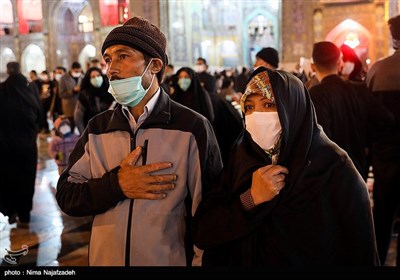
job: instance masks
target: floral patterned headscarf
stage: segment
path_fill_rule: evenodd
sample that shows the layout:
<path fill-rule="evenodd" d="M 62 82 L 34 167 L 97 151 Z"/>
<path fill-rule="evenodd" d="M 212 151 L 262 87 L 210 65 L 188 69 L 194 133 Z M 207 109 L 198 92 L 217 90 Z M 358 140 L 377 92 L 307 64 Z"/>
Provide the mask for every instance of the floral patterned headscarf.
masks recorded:
<path fill-rule="evenodd" d="M 262 71 L 251 78 L 247 84 L 245 91 L 240 100 L 240 104 L 242 112 L 245 113 L 244 105 L 246 100 L 249 95 L 254 94 L 261 94 L 275 104 L 275 99 L 274 94 L 268 73 L 267 71 Z M 272 148 L 268 150 L 263 150 L 268 154 L 272 161 L 272 164 L 276 164 L 278 160 L 280 151 L 282 136 L 282 131 L 279 137 Z"/>
<path fill-rule="evenodd" d="M 275 103 L 274 95 L 270 81 L 270 79 L 268 73 L 269 72 L 263 71 L 251 78 L 246 87 L 245 91 L 240 100 L 240 104 L 242 112 L 244 113 L 244 105 L 245 101 L 250 94 L 260 94 L 260 92 L 265 97 L 272 101 L 271 102 Z"/>

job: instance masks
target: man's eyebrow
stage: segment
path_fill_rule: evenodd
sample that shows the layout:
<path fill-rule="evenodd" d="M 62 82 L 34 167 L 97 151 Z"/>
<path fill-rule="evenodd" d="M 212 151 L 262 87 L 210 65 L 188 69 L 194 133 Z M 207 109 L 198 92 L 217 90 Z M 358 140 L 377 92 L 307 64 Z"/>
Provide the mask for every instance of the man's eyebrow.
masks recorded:
<path fill-rule="evenodd" d="M 115 53 L 126 52 L 133 52 L 133 50 L 131 48 L 123 46 L 120 47 L 114 51 Z M 109 55 L 108 56 L 110 55 L 106 52 L 103 56 Z"/>

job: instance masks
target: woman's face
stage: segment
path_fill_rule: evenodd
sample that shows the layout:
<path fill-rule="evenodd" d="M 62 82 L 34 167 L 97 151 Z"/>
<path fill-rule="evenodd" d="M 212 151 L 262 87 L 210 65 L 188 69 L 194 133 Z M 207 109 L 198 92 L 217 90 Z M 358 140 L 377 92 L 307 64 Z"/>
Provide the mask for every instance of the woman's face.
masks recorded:
<path fill-rule="evenodd" d="M 101 76 L 101 72 L 100 74 L 99 72 L 94 70 L 94 72 L 93 70 L 90 74 L 90 78 L 95 78 L 99 76 Z"/>
<path fill-rule="evenodd" d="M 245 115 L 249 115 L 256 111 L 259 112 L 275 112 L 277 111 L 276 104 L 272 101 L 261 94 L 259 94 L 253 93 L 255 94 L 250 94 L 246 99 L 244 103 L 244 107 Z"/>
<path fill-rule="evenodd" d="M 181 71 L 178 76 L 178 79 L 183 78 L 189 78 L 190 79 L 191 78 L 189 74 L 185 71 Z"/>

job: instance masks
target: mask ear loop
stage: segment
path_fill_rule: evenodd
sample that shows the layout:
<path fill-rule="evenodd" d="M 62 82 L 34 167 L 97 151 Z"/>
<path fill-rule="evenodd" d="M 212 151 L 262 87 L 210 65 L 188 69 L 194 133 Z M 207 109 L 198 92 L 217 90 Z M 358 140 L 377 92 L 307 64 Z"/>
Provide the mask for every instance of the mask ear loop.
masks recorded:
<path fill-rule="evenodd" d="M 146 95 L 148 91 L 151 87 L 154 80 L 154 78 L 155 74 L 151 74 L 153 75 L 152 78 L 151 82 L 149 86 L 146 90 Z"/>
<path fill-rule="evenodd" d="M 150 65 L 153 60 L 153 58 L 151 58 L 150 62 L 149 62 L 144 71 L 141 77 L 141 80 L 148 69 Z M 154 75 L 152 72 L 152 78 L 151 82 L 149 86 L 146 90 L 146 95 L 148 91 L 151 87 L 154 80 L 155 73 Z"/>
<path fill-rule="evenodd" d="M 152 57 L 150 61 L 143 72 L 141 76 L 142 79 L 144 75 L 148 69 L 150 65 L 153 60 L 153 59 Z"/>

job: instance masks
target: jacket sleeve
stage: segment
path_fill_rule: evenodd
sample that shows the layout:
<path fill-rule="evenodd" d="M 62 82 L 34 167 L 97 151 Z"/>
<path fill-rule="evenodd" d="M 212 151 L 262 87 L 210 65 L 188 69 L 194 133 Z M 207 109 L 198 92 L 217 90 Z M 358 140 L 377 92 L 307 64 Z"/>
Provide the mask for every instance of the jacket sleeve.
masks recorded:
<path fill-rule="evenodd" d="M 102 213 L 115 206 L 120 201 L 126 198 L 119 186 L 117 172 L 118 174 L 119 166 L 110 171 L 105 173 L 101 178 L 92 178 L 90 170 L 90 158 L 85 150 L 88 139 L 88 134 L 86 130 L 70 155 L 67 169 L 61 174 L 57 186 L 56 199 L 62 211 L 71 216 L 81 216 L 96 215 Z M 87 166 L 87 169 L 83 168 L 79 169 L 79 174 L 75 171 L 71 173 L 71 169 L 78 160 L 80 161 L 80 166 Z"/>

